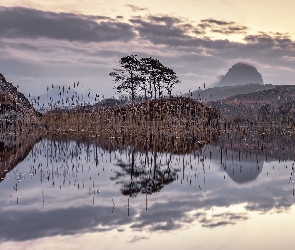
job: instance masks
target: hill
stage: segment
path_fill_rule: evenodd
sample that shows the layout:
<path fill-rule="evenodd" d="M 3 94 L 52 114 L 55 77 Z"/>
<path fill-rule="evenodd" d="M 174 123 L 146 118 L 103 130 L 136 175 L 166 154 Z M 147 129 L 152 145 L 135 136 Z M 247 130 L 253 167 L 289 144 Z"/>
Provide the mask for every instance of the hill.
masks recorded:
<path fill-rule="evenodd" d="M 210 102 L 206 103 L 206 107 L 213 107 L 221 111 L 222 116 L 228 119 L 245 119 L 253 121 L 258 121 L 269 122 L 278 121 L 283 122 L 290 121 L 295 119 L 295 85 L 281 85 L 274 88 L 256 92 L 245 94 L 241 94 L 230 97 L 223 100 Z"/>
<path fill-rule="evenodd" d="M 266 85 L 256 84 L 250 83 L 250 84 L 231 86 L 226 86 L 209 88 L 204 90 L 199 89 L 199 90 L 194 91 L 190 94 L 183 95 L 188 97 L 190 96 L 194 99 L 198 100 L 200 102 L 208 102 L 213 101 L 222 100 L 226 98 L 240 94 L 246 94 L 275 88 L 277 86 L 275 85 L 268 84 Z"/>
<path fill-rule="evenodd" d="M 8 82 L 0 72 L 0 133 L 5 133 L 14 132 L 16 133 L 26 131 L 33 131 L 37 128 L 45 128 L 42 119 L 42 115 L 38 112 L 33 107 L 25 96 L 14 87 L 12 83 Z"/>
<path fill-rule="evenodd" d="M 249 83 L 264 84 L 262 76 L 254 66 L 244 63 L 237 63 L 230 68 L 227 73 L 223 76 L 218 84 L 218 86 L 231 86 L 249 84 Z"/>

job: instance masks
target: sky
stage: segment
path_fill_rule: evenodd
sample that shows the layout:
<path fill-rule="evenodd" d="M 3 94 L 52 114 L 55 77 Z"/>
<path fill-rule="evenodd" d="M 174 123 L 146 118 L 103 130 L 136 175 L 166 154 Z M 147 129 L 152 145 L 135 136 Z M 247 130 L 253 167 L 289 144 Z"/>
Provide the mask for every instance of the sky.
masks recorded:
<path fill-rule="evenodd" d="M 113 79 L 109 74 L 113 69 L 120 67 L 119 61 L 121 57 L 136 54 L 138 58 L 147 57 L 157 58 L 166 66 L 174 70 L 181 81 L 174 89 L 174 95 L 198 89 L 206 82 L 206 87 L 216 86 L 219 78 L 235 63 L 244 62 L 255 66 L 261 74 L 266 84 L 294 84 L 295 73 L 295 17 L 292 12 L 295 8 L 295 1 L 291 0 L 272 1 L 268 0 L 249 0 L 245 1 L 227 0 L 184 0 L 180 1 L 154 0 L 140 2 L 133 0 L 126 1 L 120 0 L 82 0 L 54 0 L 46 1 L 28 0 L 1 0 L 0 13 L 0 71 L 8 81 L 19 86 L 19 90 L 26 94 L 38 95 L 46 92 L 46 87 L 52 84 L 67 86 L 79 81 L 84 92 L 88 91 L 109 97 L 115 95 Z"/>

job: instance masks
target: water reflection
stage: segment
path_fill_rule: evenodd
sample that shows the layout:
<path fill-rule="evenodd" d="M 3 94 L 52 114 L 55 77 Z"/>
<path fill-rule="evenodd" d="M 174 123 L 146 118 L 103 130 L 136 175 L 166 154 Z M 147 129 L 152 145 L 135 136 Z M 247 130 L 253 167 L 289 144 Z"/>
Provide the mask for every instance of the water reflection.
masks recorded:
<path fill-rule="evenodd" d="M 116 172 L 114 177 L 111 177 L 111 180 L 116 180 L 118 184 L 122 184 L 121 192 L 123 195 L 127 195 L 131 197 L 135 197 L 139 193 L 151 194 L 156 192 L 160 192 L 163 187 L 171 183 L 175 180 L 177 175 L 178 169 L 174 169 L 169 166 L 172 160 L 170 155 L 169 159 L 163 157 L 156 152 L 141 154 L 136 154 L 133 148 L 127 163 L 121 159 L 115 164 L 120 167 L 120 170 Z"/>
<path fill-rule="evenodd" d="M 256 180 L 261 173 L 265 162 L 265 156 L 260 154 L 250 153 L 239 150 L 230 149 L 216 146 L 216 147 L 209 146 L 208 151 L 210 151 L 211 158 L 217 165 L 219 162 L 221 170 L 225 172 L 229 176 L 231 180 L 238 184 L 244 184 Z"/>
<path fill-rule="evenodd" d="M 13 169 L 19 163 L 24 160 L 37 142 L 41 140 L 41 138 L 37 136 L 32 136 L 28 138 L 27 136 L 4 135 L 0 135 L 0 178 L 1 176 L 0 182 L 4 180 L 7 173 Z"/>
<path fill-rule="evenodd" d="M 199 225 L 204 228 L 229 230 L 227 226 L 236 226 L 240 223 L 251 220 L 251 213 L 256 212 L 266 215 L 268 211 L 285 213 L 292 208 L 294 201 L 294 144 L 288 136 L 285 141 L 280 141 L 282 147 L 278 147 L 276 135 L 273 143 L 270 139 L 256 138 L 254 142 L 249 136 L 238 141 L 225 135 L 212 144 L 204 145 L 194 142 L 186 147 L 186 153 L 181 152 L 157 151 L 154 146 L 143 143 L 135 147 L 112 138 L 73 139 L 51 138 L 44 139 L 36 138 L 11 145 L 8 141 L 2 140 L 1 147 L 1 171 L 0 196 L 2 208 L 0 214 L 0 237 L 2 242 L 18 242 L 62 235 L 70 235 L 105 232 L 111 232 L 115 235 L 127 232 L 134 234 L 133 243 L 150 238 L 146 232 L 164 232 L 185 230 L 192 225 Z M 141 236 L 136 236 L 135 232 L 142 232 Z"/>

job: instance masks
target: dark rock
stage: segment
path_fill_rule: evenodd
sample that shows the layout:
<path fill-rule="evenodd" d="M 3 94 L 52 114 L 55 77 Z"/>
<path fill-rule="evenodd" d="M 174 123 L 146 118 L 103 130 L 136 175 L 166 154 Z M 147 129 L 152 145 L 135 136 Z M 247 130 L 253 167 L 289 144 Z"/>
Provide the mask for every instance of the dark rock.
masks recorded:
<path fill-rule="evenodd" d="M 2 74 L 0 72 L 0 82 L 6 82 L 6 80 Z"/>

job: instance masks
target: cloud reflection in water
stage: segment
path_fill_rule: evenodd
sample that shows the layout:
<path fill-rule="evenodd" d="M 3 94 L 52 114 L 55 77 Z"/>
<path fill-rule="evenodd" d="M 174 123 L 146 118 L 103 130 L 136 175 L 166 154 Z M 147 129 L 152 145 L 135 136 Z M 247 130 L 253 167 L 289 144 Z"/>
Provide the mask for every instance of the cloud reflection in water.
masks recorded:
<path fill-rule="evenodd" d="M 253 154 L 231 150 L 224 151 L 222 161 L 220 154 L 224 148 L 217 145 L 208 145 L 192 154 L 180 155 L 163 153 L 147 152 L 137 151 L 129 147 L 110 150 L 106 148 L 102 149 L 99 145 L 70 141 L 57 141 L 43 140 L 35 145 L 24 161 L 12 167 L 0 184 L 1 203 L 0 220 L 1 224 L 0 233 L 1 241 L 24 241 L 60 235 L 73 235 L 82 233 L 111 231 L 117 228 L 117 233 L 125 233 L 126 226 L 133 232 L 160 232 L 182 230 L 197 222 L 204 228 L 216 228 L 231 225 L 248 220 L 250 211 L 266 212 L 271 211 L 281 212 L 289 210 L 293 204 L 292 184 L 289 180 L 293 162 L 288 160 L 278 162 L 275 158 L 270 156 L 265 161 L 265 155 Z M 136 194 L 122 191 L 130 182 L 137 185 Z M 19 182 L 15 177 L 18 172 L 26 173 L 26 177 Z M 136 236 L 129 242 L 136 242 L 148 238 L 145 236 Z M 135 197 L 130 199 L 130 216 L 127 215 L 127 197 Z M 147 187 L 147 183 L 158 183 L 155 189 Z M 18 182 L 18 191 L 11 189 Z M 44 194 L 45 202 L 42 207 L 42 194 Z M 17 196 L 19 203 L 14 202 Z M 230 177 L 225 179 L 225 173 Z"/>

